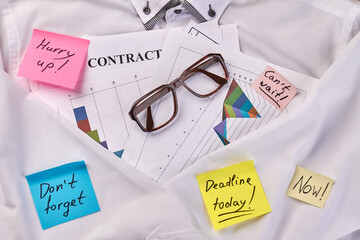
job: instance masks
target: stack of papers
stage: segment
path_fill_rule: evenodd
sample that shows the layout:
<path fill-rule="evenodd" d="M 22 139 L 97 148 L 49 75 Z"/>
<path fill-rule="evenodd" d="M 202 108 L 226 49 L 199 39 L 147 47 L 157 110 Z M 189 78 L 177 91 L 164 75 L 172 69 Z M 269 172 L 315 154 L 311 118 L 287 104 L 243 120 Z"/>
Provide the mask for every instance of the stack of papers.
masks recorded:
<path fill-rule="evenodd" d="M 262 118 L 230 118 L 226 120 L 227 141 L 231 142 L 269 123 L 301 105 L 305 101 L 312 86 L 316 83 L 315 79 L 245 55 L 240 52 L 237 29 L 236 25 L 217 26 L 213 23 L 197 24 L 192 22 L 187 27 L 163 30 L 158 30 L 97 37 L 85 36 L 90 42 L 83 81 L 79 83 L 75 91 L 34 82 L 31 83 L 32 91 L 62 115 L 71 121 L 101 145 L 111 151 L 155 181 L 166 181 L 207 154 L 224 146 L 214 128 L 222 121 L 224 100 L 233 79 L 238 84 Z M 230 74 L 229 82 L 217 93 L 208 98 L 197 98 L 184 88 L 177 89 L 179 107 L 177 116 L 171 124 L 158 132 L 150 133 L 143 132 L 134 121 L 130 119 L 128 113 L 135 100 L 159 85 L 170 82 L 178 77 L 185 69 L 208 53 L 221 53 L 225 61 Z M 269 64 L 297 88 L 297 94 L 282 112 L 268 102 L 252 89 L 251 85 Z"/>

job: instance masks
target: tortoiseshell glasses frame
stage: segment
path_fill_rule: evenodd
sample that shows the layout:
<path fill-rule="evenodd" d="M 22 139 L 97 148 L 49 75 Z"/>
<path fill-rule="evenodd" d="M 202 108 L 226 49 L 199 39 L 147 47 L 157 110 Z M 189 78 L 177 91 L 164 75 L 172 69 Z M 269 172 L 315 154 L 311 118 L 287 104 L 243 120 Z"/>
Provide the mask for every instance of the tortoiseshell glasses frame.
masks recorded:
<path fill-rule="evenodd" d="M 200 98 L 208 97 L 219 91 L 228 81 L 229 75 L 223 57 L 217 53 L 212 53 L 205 56 L 183 71 L 179 77 L 167 84 L 164 84 L 152 90 L 134 102 L 129 112 L 131 119 L 135 121 L 144 132 L 152 132 L 160 129 L 167 125 L 176 117 L 178 110 L 178 102 L 176 93 L 176 89 L 183 86 L 192 94 Z M 155 127 L 151 108 L 153 104 L 170 92 L 173 94 L 173 98 L 174 110 L 172 116 L 165 122 L 160 125 Z M 198 73 L 204 74 L 215 82 L 218 86 L 212 91 L 205 94 L 201 94 L 193 90 L 186 84 L 186 80 L 196 76 Z M 220 64 L 224 76 L 217 75 L 205 70 L 218 63 Z M 145 125 L 139 120 L 138 115 L 146 109 L 146 123 Z"/>

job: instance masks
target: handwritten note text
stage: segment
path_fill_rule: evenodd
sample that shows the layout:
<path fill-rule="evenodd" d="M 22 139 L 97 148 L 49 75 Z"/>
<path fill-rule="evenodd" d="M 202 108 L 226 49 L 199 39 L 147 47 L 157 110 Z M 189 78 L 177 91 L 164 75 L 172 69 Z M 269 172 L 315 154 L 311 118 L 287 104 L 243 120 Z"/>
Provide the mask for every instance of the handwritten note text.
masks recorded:
<path fill-rule="evenodd" d="M 298 89 L 293 85 L 281 75 L 274 69 L 268 66 L 259 76 L 255 81 L 251 87 L 256 91 L 268 101 L 276 107 L 282 112 L 288 104 L 296 94 Z"/>
<path fill-rule="evenodd" d="M 221 169 L 209 172 L 196 176 L 206 207 L 212 222 L 215 229 L 219 229 L 262 215 L 271 211 L 271 209 L 268 203 L 263 189 L 252 160 Z"/>
<path fill-rule="evenodd" d="M 290 184 L 287 191 L 287 195 L 318 207 L 323 208 L 325 204 L 330 192 L 334 182 L 334 180 L 311 171 L 301 167 L 297 166 L 294 175 Z"/>
<path fill-rule="evenodd" d="M 74 37 L 65 35 L 48 32 L 40 30 L 34 29 L 32 38 L 26 52 L 17 76 L 26 77 L 30 79 L 48 83 L 72 89 L 75 88 L 77 81 L 80 76 L 87 52 L 89 44 L 89 40 Z"/>
<path fill-rule="evenodd" d="M 96 212 L 100 210 L 92 184 L 84 161 L 80 161 L 63 165 L 40 172 L 26 176 L 37 212 L 43 229 L 46 229 L 59 224 Z"/>

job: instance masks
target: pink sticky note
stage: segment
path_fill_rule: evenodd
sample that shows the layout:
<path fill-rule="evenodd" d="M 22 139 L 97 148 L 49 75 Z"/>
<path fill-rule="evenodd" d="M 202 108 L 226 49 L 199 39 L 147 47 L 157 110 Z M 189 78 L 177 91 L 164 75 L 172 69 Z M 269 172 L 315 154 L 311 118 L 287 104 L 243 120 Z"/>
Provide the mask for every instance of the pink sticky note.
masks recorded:
<path fill-rule="evenodd" d="M 252 84 L 252 88 L 256 91 L 268 101 L 276 107 L 282 112 L 288 104 L 296 94 L 298 89 L 293 85 L 281 75 L 274 69 L 268 66 L 266 68 Z"/>
<path fill-rule="evenodd" d="M 86 57 L 89 44 L 89 40 L 74 37 L 35 29 L 34 28 L 32 38 L 26 52 L 18 72 L 18 76 L 25 77 L 30 79 L 48 83 L 72 89 L 74 89 L 81 73 L 83 64 Z"/>

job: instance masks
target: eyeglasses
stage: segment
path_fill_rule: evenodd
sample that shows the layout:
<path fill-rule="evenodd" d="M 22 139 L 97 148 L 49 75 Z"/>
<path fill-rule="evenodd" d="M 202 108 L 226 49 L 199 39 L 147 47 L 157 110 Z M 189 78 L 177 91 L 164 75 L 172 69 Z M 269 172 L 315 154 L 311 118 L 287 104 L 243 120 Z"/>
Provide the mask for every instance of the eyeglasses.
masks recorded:
<path fill-rule="evenodd" d="M 192 94 L 200 98 L 204 98 L 212 95 L 219 91 L 228 81 L 229 75 L 223 57 L 219 54 L 212 53 L 205 56 L 193 64 L 181 73 L 181 75 L 170 83 L 159 86 L 135 101 L 129 112 L 131 119 L 135 121 L 144 132 L 152 132 L 160 129 L 167 125 L 176 117 L 178 110 L 178 102 L 176 93 L 176 89 L 183 86 Z"/>

